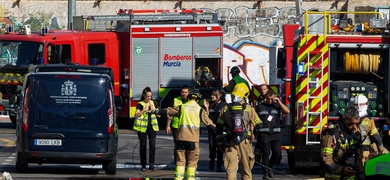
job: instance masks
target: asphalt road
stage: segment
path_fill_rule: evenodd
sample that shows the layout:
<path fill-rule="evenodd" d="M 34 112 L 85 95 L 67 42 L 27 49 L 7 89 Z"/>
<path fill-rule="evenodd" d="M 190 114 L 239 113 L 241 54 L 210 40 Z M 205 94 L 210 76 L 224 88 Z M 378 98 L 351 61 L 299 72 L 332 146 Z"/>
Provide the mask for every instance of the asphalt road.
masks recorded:
<path fill-rule="evenodd" d="M 157 145 L 156 160 L 157 170 L 142 172 L 140 171 L 139 156 L 139 149 L 137 136 L 134 131 L 127 129 L 119 129 L 118 161 L 117 166 L 118 170 L 116 175 L 106 175 L 99 165 L 91 166 L 93 165 L 45 164 L 41 165 L 33 164 L 29 164 L 29 173 L 17 173 L 15 167 L 15 130 L 13 125 L 9 122 L 8 118 L 0 117 L 0 178 L 3 172 L 9 172 L 14 180 L 31 179 L 108 179 L 114 179 L 118 180 L 123 179 L 174 179 L 173 144 L 172 135 L 166 135 L 162 129 L 157 136 Z M 225 172 L 216 172 L 208 169 L 208 153 L 207 130 L 203 130 L 201 134 L 200 141 L 201 154 L 199 159 L 196 177 L 198 179 L 226 179 Z M 319 175 L 290 175 L 287 163 L 287 156 L 284 151 L 281 163 L 275 166 L 276 174 L 274 180 L 285 179 L 318 179 Z M 252 171 L 253 175 L 253 179 L 262 179 L 261 165 L 255 165 Z M 237 177 L 240 177 L 239 172 Z"/>

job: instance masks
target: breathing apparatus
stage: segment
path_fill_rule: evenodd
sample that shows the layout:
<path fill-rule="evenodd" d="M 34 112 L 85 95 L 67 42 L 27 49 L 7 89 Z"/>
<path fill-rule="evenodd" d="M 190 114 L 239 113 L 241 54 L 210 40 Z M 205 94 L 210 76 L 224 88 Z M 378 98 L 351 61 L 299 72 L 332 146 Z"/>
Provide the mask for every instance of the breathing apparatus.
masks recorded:
<path fill-rule="evenodd" d="M 235 86 L 231 94 L 235 96 L 234 97 L 233 102 L 228 106 L 230 106 L 232 123 L 232 130 L 235 136 L 234 138 L 236 141 L 236 143 L 240 143 L 243 139 L 247 138 L 248 133 L 246 129 L 245 124 L 243 121 L 243 113 L 246 106 L 246 104 L 241 104 L 241 102 L 243 102 L 248 98 L 249 94 L 249 90 L 247 86 L 243 83 L 240 83 Z"/>

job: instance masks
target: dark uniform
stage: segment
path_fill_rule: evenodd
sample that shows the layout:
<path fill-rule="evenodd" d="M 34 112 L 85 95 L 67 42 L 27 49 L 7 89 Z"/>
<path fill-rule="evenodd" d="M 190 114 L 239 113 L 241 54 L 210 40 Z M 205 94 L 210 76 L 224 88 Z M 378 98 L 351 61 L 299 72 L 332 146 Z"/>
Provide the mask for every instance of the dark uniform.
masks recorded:
<path fill-rule="evenodd" d="M 211 130 L 208 130 L 209 150 L 209 159 L 210 157 L 209 169 L 212 170 L 214 169 L 214 162 L 216 157 L 217 159 L 217 171 L 220 172 L 222 171 L 221 166 L 222 166 L 223 158 L 223 152 L 219 150 L 218 149 L 217 143 L 215 141 L 217 133 Z M 218 103 L 211 103 L 209 109 L 209 118 L 214 122 L 212 123 L 217 124 L 217 121 L 222 109 L 226 104 L 226 102 L 222 101 Z"/>
<path fill-rule="evenodd" d="M 258 126 L 256 130 L 257 132 L 257 142 L 254 149 L 260 149 L 262 153 L 262 163 L 264 166 L 272 168 L 277 161 L 279 157 L 281 152 L 280 148 L 281 146 L 280 121 L 281 107 L 279 103 L 275 102 L 268 104 L 266 101 L 257 105 L 255 109 L 263 123 L 262 123 L 260 127 Z M 269 169 L 263 167 L 263 173 L 265 174 L 269 173 Z M 269 159 L 271 150 L 273 155 Z"/>

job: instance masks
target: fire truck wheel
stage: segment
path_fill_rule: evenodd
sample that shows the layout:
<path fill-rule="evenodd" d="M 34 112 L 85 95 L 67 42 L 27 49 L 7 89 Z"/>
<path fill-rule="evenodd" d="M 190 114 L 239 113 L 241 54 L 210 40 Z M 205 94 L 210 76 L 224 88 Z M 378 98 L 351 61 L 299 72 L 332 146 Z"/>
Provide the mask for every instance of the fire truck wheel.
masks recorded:
<path fill-rule="evenodd" d="M 16 116 L 14 115 L 10 115 L 9 117 L 11 121 L 15 126 L 16 124 Z"/>

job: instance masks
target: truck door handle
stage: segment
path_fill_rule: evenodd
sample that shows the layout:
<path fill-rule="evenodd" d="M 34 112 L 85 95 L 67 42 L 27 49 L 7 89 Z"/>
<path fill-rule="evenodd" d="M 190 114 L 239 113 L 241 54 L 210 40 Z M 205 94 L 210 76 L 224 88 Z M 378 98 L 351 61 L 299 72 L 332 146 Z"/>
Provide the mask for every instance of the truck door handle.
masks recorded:
<path fill-rule="evenodd" d="M 86 117 L 84 116 L 74 116 L 73 120 L 74 119 L 79 120 L 86 120 Z"/>

